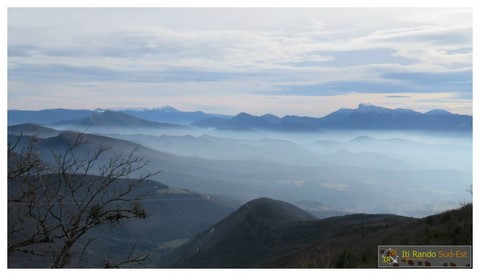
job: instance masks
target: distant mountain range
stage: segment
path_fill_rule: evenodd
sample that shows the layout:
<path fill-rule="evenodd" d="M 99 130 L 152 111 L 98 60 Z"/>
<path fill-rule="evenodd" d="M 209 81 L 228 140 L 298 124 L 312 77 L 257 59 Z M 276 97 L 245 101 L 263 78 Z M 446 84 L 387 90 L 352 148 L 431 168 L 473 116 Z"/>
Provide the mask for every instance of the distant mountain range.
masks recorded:
<path fill-rule="evenodd" d="M 158 122 L 162 122 L 178 124 L 190 124 L 195 121 L 208 118 L 229 118 L 233 117 L 229 115 L 213 114 L 208 114 L 201 111 L 180 111 L 170 106 L 165 106 L 161 108 L 147 109 L 129 109 L 117 110 L 137 117 L 146 120 Z"/>
<path fill-rule="evenodd" d="M 355 109 L 349 109 L 343 108 L 320 118 L 311 117 L 289 116 L 280 117 L 270 114 L 256 116 L 242 112 L 235 116 L 212 114 L 208 114 L 200 111 L 192 112 L 184 112 L 168 106 L 155 109 L 129 109 L 114 111 L 100 111 L 57 109 L 34 111 L 8 110 L 8 125 L 24 123 L 51 124 L 60 122 L 87 125 L 110 126 L 120 127 L 137 125 L 137 127 L 151 127 L 158 123 L 180 124 L 206 128 L 214 128 L 220 130 L 249 131 L 256 130 L 290 132 L 321 132 L 325 130 L 413 130 L 436 131 L 472 131 L 472 116 L 455 114 L 442 110 L 437 109 L 424 113 L 417 112 L 409 109 L 392 109 L 366 104 L 361 104 Z"/>
<path fill-rule="evenodd" d="M 373 138 L 364 134 L 348 141 L 319 140 L 307 147 L 311 150 L 335 158 L 339 163 L 355 165 L 367 164 L 374 165 L 386 168 L 391 165 L 391 167 L 409 169 L 400 163 L 393 163 L 394 159 L 408 161 L 410 168 L 425 169 L 454 168 L 460 170 L 472 171 L 471 160 L 472 153 L 471 146 L 463 145 L 452 145 L 445 141 L 437 144 L 430 141 L 426 141 L 422 142 L 397 138 L 383 139 Z M 391 158 L 385 159 L 386 155 Z"/>
<path fill-rule="evenodd" d="M 8 110 L 8 125 L 20 124 L 27 123 L 42 124 L 42 125 L 55 123 L 63 120 L 65 121 L 82 119 L 90 115 L 94 111 L 90 110 L 61 109 L 47 109 L 45 110 L 32 111 L 28 110 Z"/>
<path fill-rule="evenodd" d="M 261 139 L 257 140 L 247 139 L 234 139 L 222 138 L 206 135 L 196 137 L 191 135 L 181 136 L 172 136 L 168 135 L 154 136 L 141 134 L 139 135 L 109 135 L 109 137 L 127 140 L 158 150 L 180 156 L 197 156 L 201 158 L 217 160 L 269 160 L 273 162 L 294 165 L 301 165 L 310 166 L 313 164 L 334 165 L 377 168 L 392 169 L 406 169 L 411 168 L 406 162 L 399 159 L 391 158 L 386 154 L 376 154 L 366 150 L 362 152 L 355 152 L 355 150 L 346 150 L 341 148 L 341 143 L 325 149 L 329 144 L 319 142 L 309 146 L 311 150 L 306 149 L 305 147 L 287 140 L 273 139 Z M 331 152 L 330 149 L 336 149 Z"/>
<path fill-rule="evenodd" d="M 100 109 L 94 110 L 55 109 L 48 109 L 44 110 L 33 111 L 27 110 L 8 110 L 8 125 L 25 123 L 46 124 L 53 124 L 62 121 L 68 121 L 81 120 L 93 114 L 103 113 L 105 110 Z M 122 109 L 108 110 L 114 112 L 128 114 L 147 121 L 180 124 L 189 124 L 197 120 L 209 118 L 230 118 L 234 116 L 214 114 L 208 114 L 200 111 L 190 112 L 180 111 L 170 106 L 166 106 L 161 108 L 147 109 Z"/>
<path fill-rule="evenodd" d="M 425 130 L 452 131 L 472 131 L 472 116 L 453 114 L 444 110 L 434 110 L 424 113 L 417 112 L 409 109 L 391 109 L 365 104 L 360 104 L 357 109 L 341 109 L 321 118 L 292 116 L 285 116 L 281 118 L 268 114 L 261 116 L 255 116 L 245 113 L 241 113 L 230 119 L 219 119 L 209 118 L 196 121 L 192 124 L 199 127 L 206 127 L 215 128 L 223 130 L 248 130 L 255 129 L 304 132 L 305 131 L 316 131 L 336 129 L 343 130 Z"/>
<path fill-rule="evenodd" d="M 267 114 L 260 116 L 256 116 L 246 113 L 241 113 L 230 119 L 222 119 L 212 120 L 212 118 L 199 120 L 193 123 L 194 126 L 214 127 L 220 130 L 248 131 L 259 130 L 289 132 L 323 132 L 319 127 L 301 122 L 288 121 L 273 115 Z M 206 123 L 205 120 L 209 120 Z"/>
<path fill-rule="evenodd" d="M 360 104 L 357 109 L 341 109 L 326 116 L 319 119 L 320 127 L 332 129 L 361 129 L 384 130 L 443 130 L 466 131 L 471 131 L 472 127 L 472 116 L 453 114 L 444 110 L 434 110 L 424 113 L 417 112 L 409 109 L 390 109 L 372 105 Z"/>
<path fill-rule="evenodd" d="M 121 112 L 106 110 L 108 111 L 97 112 L 93 112 L 86 117 L 81 119 L 72 120 L 66 121 L 61 121 L 54 124 L 61 125 L 70 125 L 84 127 L 113 127 L 156 128 L 182 128 L 183 126 L 167 123 L 163 123 L 150 121 L 139 118 L 132 115 Z"/>

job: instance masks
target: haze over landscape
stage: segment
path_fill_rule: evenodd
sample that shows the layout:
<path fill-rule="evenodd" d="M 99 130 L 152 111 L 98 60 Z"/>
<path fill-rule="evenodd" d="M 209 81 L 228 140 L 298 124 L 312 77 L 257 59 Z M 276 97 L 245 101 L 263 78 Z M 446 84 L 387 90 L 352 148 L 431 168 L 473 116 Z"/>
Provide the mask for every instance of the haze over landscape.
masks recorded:
<path fill-rule="evenodd" d="M 115 267 L 114 262 L 137 267 L 376 267 L 377 244 L 472 244 L 472 129 L 472 32 L 471 9 L 410 8 L 226 9 L 51 9 L 9 9 L 8 26 L 8 151 L 9 237 L 9 267 Z M 76 247 L 61 262 L 55 246 L 62 246 L 60 226 L 43 227 L 57 221 L 66 224 L 63 214 L 76 205 L 87 223 Z M 102 207 L 112 195 L 126 196 L 126 202 L 132 201 L 131 213 L 105 216 L 106 221 L 125 222 L 125 228 L 116 228 L 100 222 Z M 24 199 L 33 194 L 30 206 L 50 204 L 44 219 L 21 217 Z M 111 192 L 80 201 L 94 189 L 84 183 L 113 183 Z M 140 262 L 118 262 L 134 243 L 134 249 L 149 253 Z M 22 185 L 65 187 L 72 189 L 71 193 L 43 191 L 39 197 Z M 138 187 L 128 183 L 138 178 L 142 184 Z M 78 220 L 71 231 L 79 234 Z M 35 223 L 40 232 L 29 233 Z M 52 204 L 59 194 L 59 205 Z"/>

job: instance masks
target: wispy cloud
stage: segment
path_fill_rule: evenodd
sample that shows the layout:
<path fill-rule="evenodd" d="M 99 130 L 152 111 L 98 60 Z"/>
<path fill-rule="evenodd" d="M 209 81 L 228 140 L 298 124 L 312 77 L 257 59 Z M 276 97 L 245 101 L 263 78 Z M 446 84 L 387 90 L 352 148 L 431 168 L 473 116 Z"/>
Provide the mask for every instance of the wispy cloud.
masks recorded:
<path fill-rule="evenodd" d="M 399 99 L 406 98 L 410 98 L 410 96 L 400 95 L 388 95 L 384 97 L 389 98 L 395 98 Z"/>
<path fill-rule="evenodd" d="M 215 9 L 159 9 L 155 10 L 58 9 L 9 9 L 8 69 L 10 82 L 30 84 L 33 92 L 40 85 L 50 86 L 88 83 L 85 89 L 94 88 L 102 83 L 133 83 L 156 84 L 170 88 L 157 93 L 187 93 L 185 89 L 202 91 L 207 86 L 213 94 L 228 97 L 235 93 L 250 94 L 320 96 L 347 95 L 354 93 L 426 93 L 445 92 L 471 95 L 472 83 L 471 21 L 463 15 L 470 13 L 469 9 L 370 9 L 366 10 L 344 9 Z M 105 87 L 103 96 L 114 99 L 116 92 Z M 411 14 L 425 14 L 429 18 L 421 21 Z M 9 94 L 21 93 L 15 89 L 16 85 L 9 85 Z M 147 93 L 136 91 L 136 97 L 148 97 Z"/>

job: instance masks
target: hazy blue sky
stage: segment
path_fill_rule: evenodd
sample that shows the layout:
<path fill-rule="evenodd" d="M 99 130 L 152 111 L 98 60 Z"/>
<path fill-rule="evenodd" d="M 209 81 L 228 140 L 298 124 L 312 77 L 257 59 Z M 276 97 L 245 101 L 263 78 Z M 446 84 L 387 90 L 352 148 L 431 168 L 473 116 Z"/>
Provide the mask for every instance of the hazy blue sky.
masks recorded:
<path fill-rule="evenodd" d="M 8 109 L 155 107 L 171 105 L 183 110 L 202 110 L 210 112 L 233 114 L 244 111 L 256 114 L 271 113 L 279 115 L 288 114 L 322 116 L 341 107 L 354 107 L 361 103 L 370 103 L 393 108 L 401 107 L 424 111 L 441 108 L 457 113 L 472 114 L 472 9 L 432 8 L 415 9 L 399 8 L 375 8 L 219 9 L 167 9 L 31 9 L 9 8 L 8 16 Z"/>

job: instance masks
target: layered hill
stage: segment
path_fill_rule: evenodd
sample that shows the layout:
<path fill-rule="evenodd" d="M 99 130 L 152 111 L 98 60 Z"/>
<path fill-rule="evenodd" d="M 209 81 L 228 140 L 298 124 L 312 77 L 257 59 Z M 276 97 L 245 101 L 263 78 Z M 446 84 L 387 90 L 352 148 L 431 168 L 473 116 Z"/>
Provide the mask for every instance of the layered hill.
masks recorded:
<path fill-rule="evenodd" d="M 379 164 L 397 168 L 400 163 L 396 164 L 392 164 L 393 159 L 402 160 L 408 160 L 409 165 L 414 168 L 421 169 L 456 168 L 454 169 L 471 171 L 472 166 L 471 162 L 472 156 L 471 142 L 461 141 L 456 144 L 451 144 L 448 140 L 435 142 L 434 138 L 430 140 L 417 141 L 397 138 L 383 139 L 374 138 L 366 135 L 361 135 L 347 141 L 320 140 L 307 146 L 314 152 L 341 157 L 343 154 L 345 158 L 339 158 L 339 162 L 346 162 L 343 164 L 362 164 L 362 161 L 358 153 L 362 153 L 364 159 L 369 155 L 374 158 L 369 160 L 373 160 Z M 390 157 L 390 160 L 385 160 L 384 156 Z M 371 154 L 379 154 L 383 156 L 376 156 Z"/>
<path fill-rule="evenodd" d="M 56 136 L 61 133 L 60 132 L 52 128 L 50 128 L 30 123 L 23 123 L 25 124 L 20 124 L 16 125 L 8 126 L 8 133 L 14 135 L 18 135 L 37 136 L 42 138 L 46 138 Z"/>
<path fill-rule="evenodd" d="M 464 190 L 455 187 L 466 187 L 471 181 L 471 175 L 462 171 L 448 170 L 433 170 L 429 171 L 417 170 L 397 170 L 402 164 L 393 160 L 383 163 L 397 166 L 388 170 L 366 167 L 371 165 L 380 166 L 368 161 L 369 155 L 354 153 L 355 163 L 348 164 L 362 167 L 349 167 L 335 164 L 331 154 L 328 159 L 321 156 L 309 164 L 299 163 L 301 159 L 312 155 L 302 154 L 290 155 L 298 147 L 293 144 L 289 146 L 290 164 L 282 161 L 282 146 L 272 146 L 272 142 L 262 141 L 256 146 L 245 145 L 241 147 L 247 153 L 253 153 L 256 149 L 260 150 L 265 145 L 271 145 L 272 160 L 278 157 L 278 161 L 265 159 L 215 160 L 193 156 L 180 156 L 141 146 L 137 143 L 90 134 L 81 134 L 73 132 L 64 132 L 60 135 L 39 141 L 40 152 L 45 159 L 53 160 L 53 153 L 60 153 L 74 144 L 79 135 L 88 142 L 77 149 L 80 158 L 102 146 L 109 148 L 105 158 L 98 161 L 107 162 L 109 157 L 129 153 L 136 149 L 136 155 L 151 162 L 145 167 L 146 171 L 163 171 L 153 179 L 175 186 L 209 194 L 222 194 L 230 197 L 248 200 L 264 196 L 268 196 L 291 202 L 306 200 L 319 200 L 335 209 L 348 211 L 360 208 L 366 212 L 375 212 L 385 210 L 392 213 L 416 216 L 422 216 L 434 213 L 437 207 L 428 202 L 442 202 L 443 210 L 451 206 L 452 198 L 464 199 Z M 397 202 L 399 197 L 407 199 L 392 207 L 391 201 Z M 218 148 L 234 147 L 234 141 Z M 378 196 L 378 190 L 372 186 L 382 188 L 382 195 Z M 24 146 L 28 141 L 25 136 L 20 143 Z M 14 141 L 15 137 L 9 134 L 9 140 Z M 191 146 L 203 146 L 195 142 Z M 343 202 L 334 199 L 341 197 Z M 385 182 L 389 189 L 384 189 Z M 358 194 L 365 195 L 358 198 Z M 282 140 L 277 142 L 283 144 Z"/>
<path fill-rule="evenodd" d="M 58 109 L 34 110 L 8 110 L 8 125 L 17 124 L 27 123 L 42 124 L 51 124 L 63 120 L 67 121 L 72 120 L 78 120 L 88 116 L 93 112 L 90 110 L 59 109 Z"/>
<path fill-rule="evenodd" d="M 357 228 L 347 229 L 339 227 L 335 238 L 319 240 L 300 250 L 291 251 L 288 256 L 267 262 L 265 267 L 314 268 L 377 267 L 377 245 L 472 245 L 473 223 L 473 212 L 472 204 L 467 204 L 457 209 L 419 219 L 410 219 L 398 224 L 379 225 L 375 227 Z M 408 259 L 402 258 L 399 262 L 399 266 L 408 266 Z M 461 266 L 472 266 L 467 259 Z M 425 264 L 414 262 L 413 266 L 424 266 Z M 341 217 L 329 220 L 342 219 Z"/>
<path fill-rule="evenodd" d="M 269 255 L 269 252 L 273 252 L 270 247 L 274 241 L 272 240 L 268 242 L 262 239 L 263 234 L 267 234 L 272 228 L 297 221 L 306 221 L 315 219 L 312 215 L 291 204 L 284 202 L 267 198 L 260 198 L 249 202 L 238 209 L 229 216 L 196 236 L 174 253 L 173 266 L 186 267 L 255 267 L 258 261 L 264 256 Z M 282 246 L 281 243 L 276 246 Z"/>
<path fill-rule="evenodd" d="M 408 218 L 389 215 L 354 215 L 323 220 L 316 220 L 313 216 L 293 205 L 281 201 L 264 198 L 260 198 L 247 203 L 223 220 L 197 235 L 173 254 L 171 263 L 167 266 L 180 267 L 228 267 L 232 268 L 249 267 L 261 267 L 267 264 L 272 260 L 280 259 L 291 254 L 292 250 L 299 250 L 314 242 L 329 238 L 333 238 L 342 231 L 354 231 L 349 229 L 378 226 L 402 223 L 409 220 Z"/>
<path fill-rule="evenodd" d="M 228 267 L 232 268 L 251 267 L 340 267 L 377 267 L 377 244 L 392 244 L 419 245 L 426 244 L 459 245 L 472 244 L 472 205 L 466 205 L 459 209 L 419 219 L 384 214 L 374 215 L 358 214 L 335 217 L 321 220 L 313 220 L 307 215 L 303 215 L 296 207 L 274 200 L 262 198 L 247 203 L 229 216 L 196 236 L 171 255 L 171 262 L 166 266 L 179 267 Z"/>

